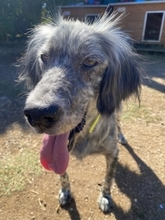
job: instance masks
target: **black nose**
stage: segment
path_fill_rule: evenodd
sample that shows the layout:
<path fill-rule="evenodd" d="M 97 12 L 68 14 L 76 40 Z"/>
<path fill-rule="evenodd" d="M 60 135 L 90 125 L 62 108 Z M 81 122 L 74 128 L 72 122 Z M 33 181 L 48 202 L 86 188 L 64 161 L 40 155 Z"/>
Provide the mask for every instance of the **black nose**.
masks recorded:
<path fill-rule="evenodd" d="M 51 128 L 55 122 L 57 122 L 60 116 L 60 110 L 59 106 L 55 105 L 47 107 L 45 107 L 26 107 L 24 109 L 24 114 L 26 117 L 31 126 L 35 127 L 39 126 L 40 127 L 47 128 Z"/>

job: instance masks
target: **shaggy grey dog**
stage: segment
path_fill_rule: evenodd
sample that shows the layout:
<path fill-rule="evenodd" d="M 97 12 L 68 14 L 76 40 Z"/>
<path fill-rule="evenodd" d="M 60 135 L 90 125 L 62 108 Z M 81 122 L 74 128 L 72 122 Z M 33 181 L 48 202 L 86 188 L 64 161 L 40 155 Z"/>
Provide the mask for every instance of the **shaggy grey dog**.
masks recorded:
<path fill-rule="evenodd" d="M 99 207 L 103 212 L 108 212 L 112 204 L 110 193 L 110 189 L 118 154 L 117 139 L 118 131 L 117 127 L 116 110 L 119 109 L 121 102 L 133 94 L 139 98 L 142 72 L 138 55 L 133 51 L 130 38 L 117 27 L 120 18 L 114 14 L 109 17 L 105 14 L 98 20 L 91 24 L 83 22 L 70 20 L 64 20 L 61 16 L 55 21 L 51 23 L 40 25 L 33 30 L 29 39 L 27 50 L 20 63 L 20 81 L 24 81 L 30 91 L 25 104 L 24 113 L 28 122 L 34 129 L 37 133 L 44 133 L 43 145 L 41 149 L 41 163 L 46 169 L 51 170 L 60 175 L 61 187 L 59 198 L 60 205 L 64 205 L 70 201 L 71 195 L 69 180 L 66 170 L 69 162 L 69 150 L 79 159 L 92 154 L 101 154 L 105 156 L 107 166 L 105 178 L 102 185 L 100 196 L 98 201 Z M 122 135 L 119 130 L 119 136 Z"/>

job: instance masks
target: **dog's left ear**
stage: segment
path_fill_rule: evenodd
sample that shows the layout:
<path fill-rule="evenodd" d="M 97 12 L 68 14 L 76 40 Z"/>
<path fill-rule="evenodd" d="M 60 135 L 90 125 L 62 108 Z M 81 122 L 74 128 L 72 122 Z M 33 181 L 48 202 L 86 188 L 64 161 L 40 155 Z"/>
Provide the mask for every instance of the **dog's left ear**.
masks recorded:
<path fill-rule="evenodd" d="M 126 43 L 127 47 L 120 47 L 120 51 L 111 44 L 113 46 L 109 47 L 110 50 L 106 53 L 111 53 L 109 56 L 109 65 L 106 70 L 103 76 L 101 81 L 99 94 L 97 102 L 97 107 L 99 112 L 104 115 L 109 115 L 113 113 L 116 108 L 119 108 L 121 101 L 126 99 L 132 94 L 136 94 L 134 95 L 138 97 L 139 100 L 140 86 L 141 88 L 141 81 L 142 69 L 139 62 L 139 56 L 132 50 L 131 45 Z M 114 52 L 112 51 L 115 50 Z"/>

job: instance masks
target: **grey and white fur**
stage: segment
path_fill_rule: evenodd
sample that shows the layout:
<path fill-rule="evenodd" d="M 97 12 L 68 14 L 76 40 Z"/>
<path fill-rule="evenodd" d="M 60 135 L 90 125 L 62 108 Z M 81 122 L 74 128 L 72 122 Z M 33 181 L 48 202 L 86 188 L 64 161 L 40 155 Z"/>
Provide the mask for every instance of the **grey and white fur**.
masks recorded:
<path fill-rule="evenodd" d="M 118 155 L 117 136 L 122 135 L 118 126 L 116 113 L 120 107 L 122 101 L 127 99 L 132 94 L 139 98 L 141 83 L 142 70 L 138 55 L 134 51 L 131 45 L 131 39 L 118 26 L 121 17 L 113 13 L 110 17 L 105 14 L 92 24 L 75 20 L 64 20 L 61 15 L 54 21 L 52 21 L 48 24 L 42 24 L 34 28 L 30 35 L 26 52 L 20 61 L 19 74 L 19 80 L 24 82 L 28 88 L 29 92 L 25 105 L 25 113 L 27 120 L 37 133 L 46 133 L 52 135 L 57 135 L 70 131 L 74 128 L 81 122 L 84 116 L 86 119 L 86 123 L 82 131 L 76 135 L 72 152 L 77 158 L 81 159 L 88 155 L 97 154 L 101 154 L 105 156 L 107 166 L 106 172 L 98 202 L 99 208 L 104 212 L 108 212 L 112 204 L 110 190 Z M 62 206 L 69 202 L 71 195 L 69 179 L 67 173 L 60 176 L 61 188 L 59 195 L 59 202 Z M 92 133 L 88 132 L 95 118 L 100 114 L 100 118 Z"/>

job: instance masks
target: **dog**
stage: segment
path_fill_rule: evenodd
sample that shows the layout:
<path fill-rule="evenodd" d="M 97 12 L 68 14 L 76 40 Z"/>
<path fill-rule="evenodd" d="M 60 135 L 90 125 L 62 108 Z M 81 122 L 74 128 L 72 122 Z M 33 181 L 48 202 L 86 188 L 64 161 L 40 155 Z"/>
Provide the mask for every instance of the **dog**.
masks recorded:
<path fill-rule="evenodd" d="M 134 95 L 139 99 L 141 87 L 142 70 L 139 57 L 134 50 L 131 44 L 131 38 L 118 27 L 121 17 L 114 13 L 109 17 L 106 13 L 92 24 L 70 19 L 66 20 L 61 16 L 47 24 L 42 24 L 34 28 L 31 32 L 25 54 L 22 57 L 19 64 L 19 80 L 25 83 L 29 91 L 25 104 L 24 111 L 25 118 L 33 129 L 38 133 L 44 133 L 43 146 L 41 147 L 40 158 L 42 164 L 46 169 L 51 170 L 60 175 L 61 188 L 59 194 L 59 202 L 61 206 L 66 205 L 72 197 L 68 175 L 66 171 L 69 163 L 69 151 L 79 159 L 81 159 L 88 155 L 97 154 L 101 154 L 105 156 L 106 160 L 106 172 L 98 201 L 99 208 L 104 212 L 108 212 L 112 206 L 112 201 L 110 191 L 118 155 L 117 137 L 124 137 L 120 129 L 118 114 L 122 101 L 126 100 L 130 95 Z"/>

